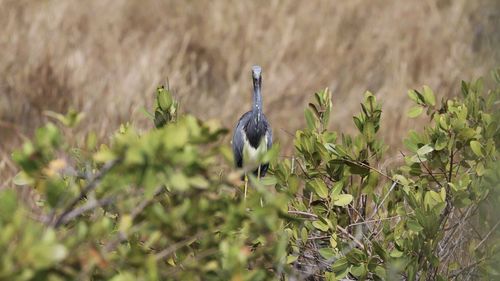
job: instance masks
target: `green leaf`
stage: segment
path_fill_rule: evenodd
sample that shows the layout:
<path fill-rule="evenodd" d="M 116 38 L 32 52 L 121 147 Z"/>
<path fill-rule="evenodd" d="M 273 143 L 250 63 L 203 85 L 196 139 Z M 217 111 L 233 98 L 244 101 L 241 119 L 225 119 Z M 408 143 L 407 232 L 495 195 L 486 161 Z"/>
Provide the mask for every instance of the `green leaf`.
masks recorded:
<path fill-rule="evenodd" d="M 0 190 L 0 223 L 2 220 L 7 221 L 11 220 L 17 208 L 18 201 L 16 192 L 12 189 L 3 189 L 5 190 Z"/>
<path fill-rule="evenodd" d="M 171 176 L 170 180 L 172 187 L 180 191 L 184 191 L 188 189 L 189 187 L 189 181 L 187 177 L 182 173 L 175 173 Z"/>
<path fill-rule="evenodd" d="M 429 145 L 425 145 L 423 146 L 417 150 L 417 153 L 419 156 L 423 156 L 435 150 L 434 149 L 434 148 Z"/>
<path fill-rule="evenodd" d="M 338 280 L 335 275 L 335 273 L 326 271 L 322 274 L 324 274 L 323 278 L 325 278 L 320 280 L 331 281 L 336 281 Z"/>
<path fill-rule="evenodd" d="M 302 227 L 300 234 L 300 239 L 301 237 L 302 243 L 306 244 L 305 243 L 307 242 L 308 238 L 308 231 L 306 227 Z"/>
<path fill-rule="evenodd" d="M 339 259 L 335 261 L 336 262 L 332 265 L 332 269 L 335 273 L 336 277 L 340 278 L 344 277 L 347 273 L 348 267 L 349 269 L 349 264 L 346 258 L 347 257 L 343 257 Z"/>
<path fill-rule="evenodd" d="M 477 164 L 476 169 L 476 173 L 478 176 L 482 176 L 484 175 L 486 170 L 483 163 L 481 162 Z"/>
<path fill-rule="evenodd" d="M 436 139 L 434 146 L 434 149 L 437 151 L 439 151 L 447 147 L 448 143 L 448 138 L 443 134 L 439 134 L 439 135 Z"/>
<path fill-rule="evenodd" d="M 355 116 L 353 116 L 353 120 L 356 126 L 361 133 L 363 130 L 363 122 L 359 117 Z"/>
<path fill-rule="evenodd" d="M 292 255 L 288 255 L 287 257 L 286 264 L 290 264 L 294 262 L 298 259 L 298 256 Z"/>
<path fill-rule="evenodd" d="M 320 114 L 317 108 L 313 103 L 309 103 L 308 105 L 309 107 L 313 112 L 316 116 L 318 119 L 320 116 Z"/>
<path fill-rule="evenodd" d="M 367 272 L 366 268 L 364 264 L 360 264 L 356 266 L 353 266 L 351 269 L 351 274 L 352 274 L 357 277 L 365 276 L 367 273 Z"/>
<path fill-rule="evenodd" d="M 481 145 L 478 141 L 474 141 L 474 140 L 470 142 L 470 146 L 473 152 L 479 157 L 483 157 L 484 155 L 482 151 L 482 149 Z"/>
<path fill-rule="evenodd" d="M 137 278 L 133 276 L 130 272 L 124 271 L 123 273 L 119 273 L 113 277 L 110 281 L 130 281 L 137 280 Z"/>
<path fill-rule="evenodd" d="M 408 228 L 409 229 L 413 231 L 418 233 L 419 232 L 423 230 L 423 228 L 416 220 L 410 219 L 409 219 L 406 224 Z"/>
<path fill-rule="evenodd" d="M 308 183 L 311 189 L 314 190 L 319 197 L 324 199 L 328 197 L 328 189 L 326 185 L 321 179 L 316 178 L 314 179 Z"/>
<path fill-rule="evenodd" d="M 171 93 L 167 90 L 164 88 L 162 87 L 157 90 L 157 97 L 158 105 L 163 111 L 167 111 L 170 107 L 172 105 L 173 101 Z"/>
<path fill-rule="evenodd" d="M 387 279 L 387 275 L 386 270 L 383 266 L 376 266 L 375 270 L 373 271 L 376 275 L 377 276 L 382 280 L 386 280 Z"/>
<path fill-rule="evenodd" d="M 335 197 L 334 200 L 333 204 L 337 206 L 341 206 L 342 207 L 347 205 L 352 202 L 353 198 L 353 196 L 349 194 L 341 194 L 337 196 L 339 197 Z"/>
<path fill-rule="evenodd" d="M 188 141 L 189 134 L 188 129 L 186 126 L 182 126 L 182 124 L 169 124 L 169 126 L 166 126 L 164 130 L 167 138 L 168 136 L 168 140 L 165 141 L 165 146 L 167 149 L 171 149 L 183 147 Z"/>
<path fill-rule="evenodd" d="M 331 248 L 321 248 L 319 251 L 322 257 L 328 260 L 329 260 L 333 259 L 336 255 L 333 249 Z"/>
<path fill-rule="evenodd" d="M 423 111 L 423 107 L 418 105 L 411 108 L 410 109 L 407 114 L 409 118 L 415 118 L 419 116 Z"/>
<path fill-rule="evenodd" d="M 410 183 L 408 179 L 402 175 L 399 175 L 397 174 L 393 176 L 393 180 L 404 186 L 409 185 L 409 183 Z"/>
<path fill-rule="evenodd" d="M 307 108 L 306 110 L 305 108 L 305 117 L 307 125 L 307 126 L 310 130 L 314 130 L 316 127 L 315 123 L 316 125 L 315 119 L 311 110 Z"/>
<path fill-rule="evenodd" d="M 50 253 L 51 256 L 54 261 L 60 261 L 64 259 L 67 255 L 68 252 L 65 246 L 61 244 L 57 244 L 53 246 L 52 247 Z"/>
<path fill-rule="evenodd" d="M 209 187 L 209 183 L 204 177 L 200 176 L 194 176 L 189 178 L 189 184 L 194 187 L 201 189 L 205 189 Z"/>
<path fill-rule="evenodd" d="M 277 184 L 278 182 L 277 178 L 273 176 L 267 176 L 265 177 L 260 179 L 260 183 L 265 186 L 273 186 Z"/>
<path fill-rule="evenodd" d="M 415 90 L 408 90 L 407 95 L 408 93 L 409 98 L 415 102 L 418 102 L 419 100 L 418 96 Z"/>
<path fill-rule="evenodd" d="M 66 188 L 65 184 L 62 180 L 56 179 L 51 179 L 47 181 L 46 192 L 47 200 L 49 204 L 51 207 L 55 207 L 61 204 L 62 203 L 61 201 L 65 198 L 66 192 Z"/>
<path fill-rule="evenodd" d="M 343 189 L 344 183 L 340 181 L 338 182 L 337 182 L 333 185 L 331 194 L 332 198 L 332 199 L 338 197 Z"/>
<path fill-rule="evenodd" d="M 20 186 L 27 185 L 33 185 L 35 182 L 33 178 L 29 176 L 26 172 L 22 171 L 16 174 L 16 175 L 13 179 L 13 183 L 16 185 Z"/>
<path fill-rule="evenodd" d="M 358 264 L 364 262 L 366 259 L 366 254 L 361 250 L 357 248 L 353 248 L 346 256 L 347 260 L 352 264 Z"/>
<path fill-rule="evenodd" d="M 145 117 L 146 117 L 152 121 L 155 119 L 155 116 L 143 107 L 141 107 L 141 110 Z"/>
<path fill-rule="evenodd" d="M 390 253 L 389 255 L 394 258 L 398 258 L 403 256 L 403 252 L 402 252 L 397 249 L 393 249 Z"/>
<path fill-rule="evenodd" d="M 463 81 L 461 81 L 461 92 L 463 97 L 467 97 L 469 90 L 469 84 L 467 82 Z"/>
<path fill-rule="evenodd" d="M 435 100 L 435 96 L 433 92 L 428 86 L 424 85 L 423 88 L 423 94 L 425 101 L 428 105 L 435 106 L 436 101 Z"/>
<path fill-rule="evenodd" d="M 349 167 L 349 171 L 353 174 L 363 175 L 367 175 L 369 173 L 370 169 L 362 163 L 360 162 L 361 163 L 350 161 L 345 161 L 345 162 Z"/>
<path fill-rule="evenodd" d="M 320 230 L 324 232 L 327 232 L 329 230 L 329 226 L 326 224 L 320 221 L 314 221 L 312 224 L 315 228 Z"/>
<path fill-rule="evenodd" d="M 364 125 L 362 134 L 366 137 L 367 142 L 372 142 L 375 136 L 375 128 L 373 123 L 369 122 L 365 123 Z"/>
<path fill-rule="evenodd" d="M 102 145 L 99 151 L 94 154 L 93 157 L 94 161 L 95 161 L 98 163 L 103 163 L 111 161 L 115 159 L 116 157 L 116 156 L 109 148 L 104 145 Z"/>

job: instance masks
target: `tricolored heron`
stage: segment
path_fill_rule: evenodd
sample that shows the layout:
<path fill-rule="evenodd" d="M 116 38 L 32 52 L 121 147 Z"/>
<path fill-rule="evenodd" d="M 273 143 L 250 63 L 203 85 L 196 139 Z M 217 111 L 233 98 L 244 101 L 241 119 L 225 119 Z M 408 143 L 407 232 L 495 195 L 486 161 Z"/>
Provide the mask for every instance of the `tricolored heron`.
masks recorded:
<path fill-rule="evenodd" d="M 232 143 L 235 165 L 239 168 L 258 167 L 252 172 L 258 177 L 264 177 L 268 169 L 269 163 L 258 163 L 258 156 L 272 147 L 272 130 L 262 110 L 262 96 L 261 92 L 262 82 L 262 70 L 260 66 L 252 66 L 253 92 L 253 102 L 252 109 L 241 116 L 234 131 Z"/>

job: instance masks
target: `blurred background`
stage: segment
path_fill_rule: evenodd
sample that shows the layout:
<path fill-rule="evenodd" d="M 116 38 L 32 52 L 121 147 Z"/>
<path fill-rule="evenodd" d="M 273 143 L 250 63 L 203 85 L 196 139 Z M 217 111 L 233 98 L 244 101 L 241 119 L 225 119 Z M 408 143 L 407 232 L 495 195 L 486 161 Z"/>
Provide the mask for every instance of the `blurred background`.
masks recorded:
<path fill-rule="evenodd" d="M 76 130 L 75 139 L 82 138 L 90 131 L 95 131 L 103 142 L 123 122 L 129 121 L 140 128 L 148 129 L 151 125 L 141 108 L 151 108 L 156 86 L 168 83 L 181 104 L 181 110 L 205 119 L 218 118 L 226 127 L 233 127 L 240 115 L 249 109 L 251 102 L 251 66 L 259 63 L 263 68 L 264 110 L 273 127 L 276 138 L 282 145 L 284 155 L 292 150 L 292 132 L 304 125 L 303 110 L 314 92 L 329 87 L 333 92 L 334 108 L 330 129 L 353 132 L 351 116 L 357 112 L 365 90 L 371 90 L 383 104 L 381 135 L 389 146 L 388 155 L 397 154 L 406 131 L 410 128 L 419 129 L 418 123 L 405 117 L 410 104 L 406 94 L 407 89 L 429 85 L 439 97 L 453 96 L 459 92 L 459 82 L 487 75 L 500 61 L 500 0 L 471 1 L 461 0 L 285 1 L 148 1 L 102 0 L 76 1 L 44 0 L 0 0 L 0 182 L 16 172 L 10 157 L 11 150 L 32 134 L 34 129 L 49 119 L 43 112 L 47 110 L 65 113 L 70 107 L 86 113 L 86 117 Z"/>

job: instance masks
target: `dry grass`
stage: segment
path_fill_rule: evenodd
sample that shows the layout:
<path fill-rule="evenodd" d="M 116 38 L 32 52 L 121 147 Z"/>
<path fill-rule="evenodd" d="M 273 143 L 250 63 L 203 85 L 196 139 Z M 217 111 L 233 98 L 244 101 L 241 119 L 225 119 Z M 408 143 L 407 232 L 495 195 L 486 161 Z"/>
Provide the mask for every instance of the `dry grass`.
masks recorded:
<path fill-rule="evenodd" d="M 103 138 L 124 121 L 129 120 L 141 127 L 149 126 L 139 108 L 151 105 L 154 88 L 168 79 L 184 110 L 203 118 L 220 118 L 226 126 L 231 126 L 250 104 L 250 68 L 252 64 L 262 64 L 264 71 L 264 109 L 273 125 L 277 139 L 289 147 L 291 138 L 285 131 L 293 131 L 303 125 L 303 109 L 311 93 L 327 86 L 334 90 L 335 109 L 331 128 L 345 130 L 351 127 L 351 117 L 357 110 L 364 90 L 371 90 L 383 101 L 384 108 L 382 133 L 393 153 L 397 150 L 403 132 L 416 125 L 404 117 L 407 106 L 406 89 L 428 84 L 441 96 L 454 95 L 459 79 L 468 79 L 484 74 L 499 61 L 500 23 L 500 6 L 496 1 L 436 0 L 392 1 L 386 0 L 364 1 L 238 1 L 231 4 L 227 1 L 127 1 L 123 0 L 59 1 L 0 0 L 0 151 L 0 180 L 12 174 L 15 169 L 8 157 L 11 148 L 20 144 L 23 135 L 30 135 L 33 129 L 47 119 L 42 113 L 46 109 L 63 112 L 71 106 L 87 113 L 87 117 L 80 128 L 80 136 L 93 129 Z"/>

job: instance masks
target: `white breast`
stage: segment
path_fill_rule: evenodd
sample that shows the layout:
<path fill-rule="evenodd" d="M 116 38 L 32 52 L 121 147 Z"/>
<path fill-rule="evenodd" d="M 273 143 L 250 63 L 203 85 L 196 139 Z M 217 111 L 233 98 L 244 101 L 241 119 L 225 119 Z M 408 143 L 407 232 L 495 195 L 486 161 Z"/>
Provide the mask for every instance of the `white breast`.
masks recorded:
<path fill-rule="evenodd" d="M 256 165 L 258 161 L 259 156 L 267 151 L 267 139 L 265 136 L 261 139 L 260 144 L 257 148 L 252 147 L 249 142 L 245 133 L 243 132 L 244 139 L 243 156 L 243 162 L 245 166 L 252 165 Z"/>

